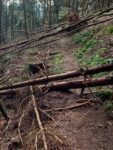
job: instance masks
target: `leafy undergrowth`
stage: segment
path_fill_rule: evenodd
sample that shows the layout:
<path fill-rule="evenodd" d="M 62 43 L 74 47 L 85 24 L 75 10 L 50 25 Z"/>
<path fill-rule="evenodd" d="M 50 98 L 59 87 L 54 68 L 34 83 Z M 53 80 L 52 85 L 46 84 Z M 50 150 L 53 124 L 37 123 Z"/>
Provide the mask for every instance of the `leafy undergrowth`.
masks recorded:
<path fill-rule="evenodd" d="M 112 89 L 104 88 L 99 92 L 96 92 L 96 96 L 104 102 L 103 107 L 105 111 L 105 112 L 110 113 L 113 111 L 113 93 Z"/>
<path fill-rule="evenodd" d="M 73 38 L 73 42 L 74 40 L 75 44 L 79 45 L 79 48 L 73 50 L 73 54 L 74 56 L 78 61 L 83 68 L 87 68 L 96 66 L 104 64 L 112 63 L 113 61 L 112 55 L 111 57 L 108 57 L 107 55 L 109 52 L 109 48 L 107 47 L 106 38 L 105 41 L 103 39 L 99 38 L 101 33 L 101 36 L 107 34 L 105 35 L 109 36 L 109 34 L 113 34 L 113 26 L 108 26 L 110 27 L 105 27 L 99 31 L 98 30 L 99 27 L 96 27 L 91 29 L 86 32 L 79 33 L 74 35 Z M 99 77 L 107 74 L 105 73 L 101 73 L 97 75 L 94 77 Z"/>
<path fill-rule="evenodd" d="M 77 59 L 82 68 L 87 68 L 94 67 L 99 65 L 113 63 L 113 53 L 112 51 L 113 45 L 108 43 L 109 39 L 109 37 L 113 35 L 113 26 L 111 25 L 103 27 L 93 27 L 93 28 L 81 33 L 76 34 L 73 36 L 73 40 L 75 44 L 76 44 L 78 48 L 74 49 L 73 52 L 75 59 Z M 112 102 L 108 102 L 111 98 L 113 92 L 110 88 L 112 87 L 100 87 L 96 88 L 96 96 L 104 102 L 104 101 L 107 101 L 107 103 L 105 102 L 104 105 L 104 109 L 106 112 L 109 111 L 113 111 L 113 104 Z M 109 75 L 109 72 L 103 72 L 92 76 L 95 78 L 96 76 L 96 78 L 104 76 Z"/>

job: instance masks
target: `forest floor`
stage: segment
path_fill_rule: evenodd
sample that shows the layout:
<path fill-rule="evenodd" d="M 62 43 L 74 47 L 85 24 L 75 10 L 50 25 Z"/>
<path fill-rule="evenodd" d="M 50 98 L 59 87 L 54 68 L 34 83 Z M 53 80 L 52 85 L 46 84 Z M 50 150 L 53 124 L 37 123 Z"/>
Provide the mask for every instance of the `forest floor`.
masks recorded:
<path fill-rule="evenodd" d="M 61 111 L 56 111 L 52 110 L 52 112 L 48 115 L 55 119 L 54 121 L 45 115 L 41 117 L 43 124 L 44 128 L 48 131 L 50 131 L 59 137 L 59 141 L 62 140 L 64 144 L 61 144 L 61 147 L 53 146 L 52 150 L 109 150 L 113 150 L 113 120 L 108 117 L 103 108 L 103 105 L 100 104 L 97 97 L 87 89 L 84 94 L 80 97 L 80 90 L 50 92 L 40 94 L 36 94 L 37 101 L 37 105 L 42 109 L 65 108 L 77 104 L 77 101 L 83 101 L 90 100 L 95 101 L 88 105 L 79 108 L 65 109 Z M 29 49 L 25 51 L 20 52 L 9 55 L 1 61 L 5 61 L 3 68 L 5 68 L 4 78 L 8 78 L 7 84 L 18 82 L 23 80 L 23 81 L 28 79 L 27 66 L 29 64 L 35 64 L 42 61 L 49 65 L 50 67 L 46 74 L 52 74 L 59 73 L 76 70 L 80 69 L 78 62 L 73 55 L 73 50 L 78 46 L 72 42 L 70 38 L 66 37 L 56 42 L 52 43 L 47 46 L 43 45 L 43 46 L 39 48 Z M 26 97 L 28 97 L 28 92 L 26 88 L 22 88 L 19 92 L 15 97 L 3 97 L 7 106 L 9 115 L 14 119 L 10 120 L 8 129 L 3 132 L 2 126 L 0 133 L 0 150 L 31 150 L 36 148 L 31 148 L 33 144 L 35 137 L 34 133 L 37 129 L 35 120 L 34 122 L 35 115 L 28 111 L 28 114 L 26 114 L 27 107 L 33 111 L 32 105 L 30 108 L 30 98 L 28 98 L 26 102 Z M 21 149 L 20 145 L 16 145 L 12 144 L 12 139 L 16 139 L 20 138 L 18 132 L 18 125 L 20 121 L 20 117 L 25 113 L 24 119 L 21 120 L 21 138 L 25 144 Z M 31 76 L 31 78 L 35 78 L 46 75 L 43 72 Z M 59 54 L 53 55 L 49 54 L 54 52 Z M 44 150 L 41 146 L 37 150 Z M 51 139 L 50 145 L 55 141 Z M 2 125 L 2 119 L 1 121 L 1 127 Z M 74 80 L 79 80 L 75 78 Z"/>
<path fill-rule="evenodd" d="M 62 135 L 66 142 L 69 146 L 69 149 L 74 150 L 112 150 L 113 148 L 112 140 L 113 136 L 112 129 L 113 131 L 113 120 L 109 120 L 101 105 L 97 104 L 92 104 L 91 106 L 87 106 L 82 108 L 77 108 L 70 110 L 66 110 L 59 112 L 55 112 L 55 114 L 54 118 L 58 124 L 58 126 L 54 127 L 54 130 Z M 81 100 L 96 99 L 94 95 L 90 94 L 84 95 L 80 98 L 79 96 L 80 90 L 74 90 L 73 93 L 59 92 L 53 92 L 46 95 L 47 101 L 48 99 L 48 103 L 52 108 L 59 107 L 57 108 L 64 107 L 68 107 L 68 106 L 76 104 L 76 100 Z M 68 38 L 65 38 L 61 40 L 54 44 L 54 49 L 58 49 L 58 50 L 62 55 L 64 60 L 62 64 L 64 71 L 69 71 L 78 70 L 79 68 L 78 62 L 75 59 L 72 54 L 72 49 L 76 47 L 75 46 Z M 50 125 L 51 127 L 51 122 Z M 53 128 L 53 123 L 52 126 Z"/>

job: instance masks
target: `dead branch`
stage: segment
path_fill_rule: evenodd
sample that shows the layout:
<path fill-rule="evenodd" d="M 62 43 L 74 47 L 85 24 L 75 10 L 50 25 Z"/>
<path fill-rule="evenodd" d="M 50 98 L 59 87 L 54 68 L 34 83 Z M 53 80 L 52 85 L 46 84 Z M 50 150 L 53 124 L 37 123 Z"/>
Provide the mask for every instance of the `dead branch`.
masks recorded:
<path fill-rule="evenodd" d="M 48 112 L 55 111 L 60 111 L 64 110 L 77 108 L 87 105 L 91 103 L 91 100 L 87 100 L 86 102 L 82 102 L 82 103 L 69 106 L 65 107 L 58 108 L 54 108 L 46 110 L 44 111 Z"/>
<path fill-rule="evenodd" d="M 36 99 L 34 95 L 33 87 L 31 86 L 30 85 L 30 90 L 32 95 L 31 96 L 32 101 L 34 109 L 36 115 L 37 121 L 39 125 L 39 127 L 41 131 L 43 139 L 44 145 L 44 149 L 47 150 L 48 150 L 46 137 L 44 133 L 44 129 L 42 125 L 42 124 L 38 110 L 36 104 Z"/>
<path fill-rule="evenodd" d="M 5 95 L 15 95 L 16 94 L 16 90 L 7 89 L 7 90 L 0 91 L 0 96 Z"/>

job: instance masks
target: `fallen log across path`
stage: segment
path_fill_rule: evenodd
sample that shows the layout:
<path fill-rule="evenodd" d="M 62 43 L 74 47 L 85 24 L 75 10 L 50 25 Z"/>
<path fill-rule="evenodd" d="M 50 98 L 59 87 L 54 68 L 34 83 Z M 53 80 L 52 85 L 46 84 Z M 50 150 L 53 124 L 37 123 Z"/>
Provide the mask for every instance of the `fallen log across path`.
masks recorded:
<path fill-rule="evenodd" d="M 48 86 L 40 86 L 40 87 L 42 90 L 46 88 L 49 90 L 47 91 L 58 91 L 62 90 L 60 91 L 64 90 L 73 89 L 82 88 L 93 87 L 100 86 L 113 85 L 113 77 L 108 77 L 106 78 L 101 78 L 92 80 L 80 81 L 73 81 L 69 82 L 71 81 L 64 82 L 60 82 L 52 84 Z"/>
<path fill-rule="evenodd" d="M 113 64 L 104 64 L 106 65 L 102 65 L 88 69 L 85 70 L 81 69 L 77 71 L 74 71 L 66 73 L 56 75 L 52 75 L 47 77 L 38 78 L 33 80 L 30 80 L 22 82 L 17 83 L 10 85 L 1 86 L 0 89 L 0 91 L 4 90 L 15 89 L 27 86 L 39 84 L 47 84 L 49 82 L 54 81 L 67 79 L 77 77 L 82 76 L 86 77 L 88 75 L 92 75 L 102 72 L 108 71 L 112 71 L 113 69 Z"/>
<path fill-rule="evenodd" d="M 40 84 L 39 89 L 42 89 L 42 91 L 59 91 L 71 89 L 76 89 L 80 88 L 81 89 L 89 87 L 95 87 L 100 86 L 113 85 L 113 77 L 108 77 L 104 78 L 101 78 L 92 80 L 88 80 L 84 81 L 83 80 L 75 81 L 69 81 L 61 82 L 53 83 L 50 85 L 41 85 Z M 2 90 L 4 91 L 0 91 L 0 95 L 4 95 L 9 93 L 9 91 L 9 90 Z M 13 90 L 10 90 L 10 92 L 14 92 L 12 93 L 16 92 L 16 91 L 12 89 Z"/>

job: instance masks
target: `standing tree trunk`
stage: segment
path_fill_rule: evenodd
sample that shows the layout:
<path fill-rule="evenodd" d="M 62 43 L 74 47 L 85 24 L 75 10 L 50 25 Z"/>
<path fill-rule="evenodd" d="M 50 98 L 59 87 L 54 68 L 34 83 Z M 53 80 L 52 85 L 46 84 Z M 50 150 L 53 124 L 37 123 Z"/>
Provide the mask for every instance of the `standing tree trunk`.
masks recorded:
<path fill-rule="evenodd" d="M 11 7 L 11 40 L 14 40 L 14 2 L 13 0 Z"/>
<path fill-rule="evenodd" d="M 2 16 L 3 6 L 3 2 L 4 1 L 0 0 L 0 43 L 2 43 L 2 23 L 3 21 L 2 20 Z"/>
<path fill-rule="evenodd" d="M 24 17 L 24 27 L 27 40 L 28 39 L 29 39 L 28 33 L 27 22 L 26 7 L 26 0 L 23 0 L 23 5 Z"/>
<path fill-rule="evenodd" d="M 9 31 L 8 30 L 8 11 L 7 2 L 6 0 L 6 4 L 5 15 L 5 32 Z M 7 42 L 8 35 L 6 33 L 5 38 L 5 42 Z"/>
<path fill-rule="evenodd" d="M 51 3 L 53 1 L 49 0 L 49 27 L 51 27 L 52 23 L 52 9 L 51 6 L 52 8 Z"/>

